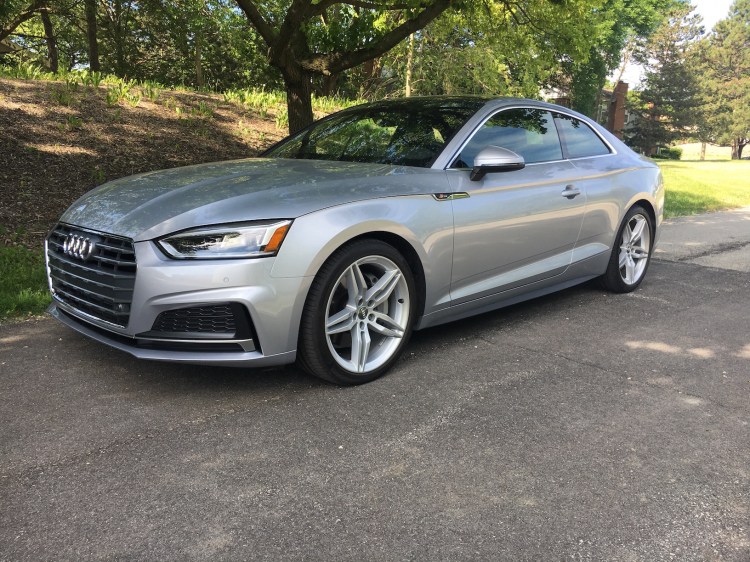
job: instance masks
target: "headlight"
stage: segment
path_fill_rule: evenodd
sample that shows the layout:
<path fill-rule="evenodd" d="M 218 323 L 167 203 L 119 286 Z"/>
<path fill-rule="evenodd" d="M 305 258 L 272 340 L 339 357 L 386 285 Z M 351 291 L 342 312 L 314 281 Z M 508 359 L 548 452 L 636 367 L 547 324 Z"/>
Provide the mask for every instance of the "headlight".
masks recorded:
<path fill-rule="evenodd" d="M 156 241 L 157 245 L 169 256 L 178 259 L 203 259 L 250 258 L 270 256 L 276 255 L 292 222 L 287 220 L 266 224 L 224 225 L 199 228 L 168 236 Z"/>

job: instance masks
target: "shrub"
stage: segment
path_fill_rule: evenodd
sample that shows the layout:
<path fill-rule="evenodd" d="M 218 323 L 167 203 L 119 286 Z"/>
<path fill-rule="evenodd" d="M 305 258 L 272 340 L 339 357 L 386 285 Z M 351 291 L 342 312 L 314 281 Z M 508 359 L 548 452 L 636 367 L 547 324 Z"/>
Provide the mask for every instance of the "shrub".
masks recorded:
<path fill-rule="evenodd" d="M 680 160 L 683 152 L 681 148 L 673 147 L 662 147 L 651 157 L 658 159 L 676 160 Z"/>

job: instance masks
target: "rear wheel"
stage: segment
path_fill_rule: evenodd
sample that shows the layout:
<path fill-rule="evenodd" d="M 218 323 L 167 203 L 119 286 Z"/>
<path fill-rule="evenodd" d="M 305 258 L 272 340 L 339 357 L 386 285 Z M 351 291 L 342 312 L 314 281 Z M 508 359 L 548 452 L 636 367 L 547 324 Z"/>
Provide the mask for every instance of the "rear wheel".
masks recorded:
<path fill-rule="evenodd" d="M 645 276 L 651 258 L 654 227 L 650 215 L 643 207 L 636 205 L 629 210 L 624 219 L 615 243 L 606 272 L 602 278 L 602 283 L 605 288 L 613 292 L 622 293 L 633 291 L 639 286 Z"/>
<path fill-rule="evenodd" d="M 416 306 L 413 274 L 407 262 L 395 248 L 379 240 L 361 240 L 341 248 L 324 264 L 314 281 L 307 299 L 301 322 L 298 356 L 300 365 L 313 375 L 338 384 L 359 384 L 373 380 L 384 374 L 398 358 L 411 334 Z"/>

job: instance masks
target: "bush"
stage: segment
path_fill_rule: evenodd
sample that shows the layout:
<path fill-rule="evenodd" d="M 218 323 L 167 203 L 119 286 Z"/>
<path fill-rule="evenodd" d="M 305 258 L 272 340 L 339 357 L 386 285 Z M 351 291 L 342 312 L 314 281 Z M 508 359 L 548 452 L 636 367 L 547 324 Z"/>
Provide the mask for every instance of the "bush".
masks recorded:
<path fill-rule="evenodd" d="M 673 147 L 663 147 L 658 149 L 657 153 L 653 154 L 651 158 L 659 159 L 676 160 L 680 160 L 683 152 L 681 148 Z"/>

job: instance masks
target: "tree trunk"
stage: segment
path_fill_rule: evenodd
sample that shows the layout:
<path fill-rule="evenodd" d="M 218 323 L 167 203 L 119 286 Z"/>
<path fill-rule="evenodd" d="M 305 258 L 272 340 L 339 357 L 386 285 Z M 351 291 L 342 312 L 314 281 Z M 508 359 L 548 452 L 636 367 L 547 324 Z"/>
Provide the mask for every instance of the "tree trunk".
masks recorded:
<path fill-rule="evenodd" d="M 327 97 L 331 97 L 335 95 L 338 82 L 340 75 L 338 74 L 323 75 L 321 94 Z"/>
<path fill-rule="evenodd" d="M 89 61 L 89 70 L 92 72 L 100 72 L 100 66 L 97 33 L 97 0 L 85 0 L 85 6 L 87 30 L 87 34 Z"/>
<path fill-rule="evenodd" d="M 744 147 L 749 143 L 746 142 L 739 142 L 738 145 L 738 159 L 741 159 Z"/>
<path fill-rule="evenodd" d="M 51 73 L 57 74 L 59 67 L 59 58 L 57 45 L 51 20 L 48 9 L 41 10 L 41 16 L 43 24 L 48 51 L 48 60 Z"/>
<path fill-rule="evenodd" d="M 291 81 L 285 77 L 285 83 L 287 94 L 287 103 L 289 127 L 289 133 L 293 134 L 306 127 L 313 122 L 311 76 L 302 72 L 302 79 Z"/>
<path fill-rule="evenodd" d="M 731 158 L 732 160 L 736 160 L 740 159 L 741 151 L 740 146 L 739 139 L 733 139 L 731 147 Z"/>
<path fill-rule="evenodd" d="M 703 161 L 705 160 L 706 148 L 706 142 L 702 142 L 701 144 L 700 155 L 700 160 Z"/>
<path fill-rule="evenodd" d="M 116 75 L 122 78 L 124 78 L 126 74 L 125 61 L 125 54 L 123 22 L 123 12 L 121 0 L 115 0 L 114 7 L 113 37 L 115 45 Z"/>
<path fill-rule="evenodd" d="M 409 36 L 408 43 L 406 67 L 405 82 L 405 96 L 409 98 L 412 94 L 412 81 L 414 61 L 414 35 L 413 33 Z"/>
<path fill-rule="evenodd" d="M 200 31 L 196 31 L 195 36 L 195 48 L 194 57 L 195 65 L 196 83 L 199 88 L 201 88 L 205 85 L 202 64 L 202 51 L 201 53 L 202 41 Z"/>

